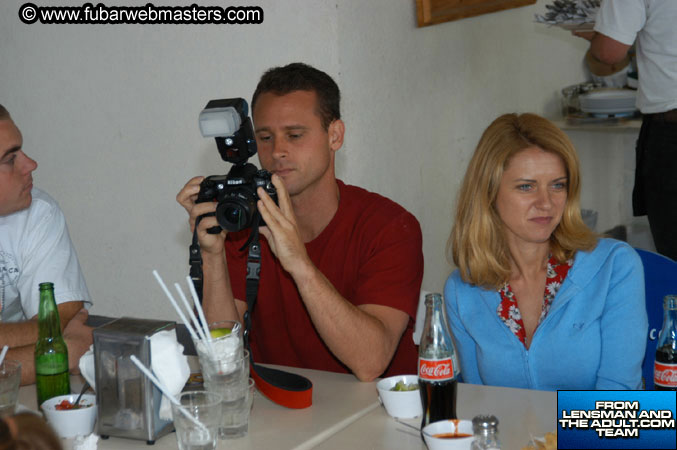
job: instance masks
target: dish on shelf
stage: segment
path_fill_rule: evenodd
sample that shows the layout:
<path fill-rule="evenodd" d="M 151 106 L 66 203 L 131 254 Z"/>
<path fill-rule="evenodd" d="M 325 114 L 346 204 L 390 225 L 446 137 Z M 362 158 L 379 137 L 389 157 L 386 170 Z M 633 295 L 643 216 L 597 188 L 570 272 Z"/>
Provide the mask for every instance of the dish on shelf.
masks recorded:
<path fill-rule="evenodd" d="M 607 88 L 593 90 L 579 96 L 580 109 L 584 112 L 594 114 L 624 114 L 633 113 L 636 109 L 635 103 L 636 99 L 636 91 L 628 89 Z"/>

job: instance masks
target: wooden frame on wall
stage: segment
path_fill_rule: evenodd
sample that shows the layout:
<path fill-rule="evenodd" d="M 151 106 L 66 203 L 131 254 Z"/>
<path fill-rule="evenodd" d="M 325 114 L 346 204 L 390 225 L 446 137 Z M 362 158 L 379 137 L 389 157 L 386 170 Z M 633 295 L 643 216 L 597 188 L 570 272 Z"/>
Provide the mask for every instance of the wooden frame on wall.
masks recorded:
<path fill-rule="evenodd" d="M 427 26 L 459 19 L 483 14 L 527 5 L 534 4 L 537 0 L 416 0 L 418 25 L 420 27 Z"/>

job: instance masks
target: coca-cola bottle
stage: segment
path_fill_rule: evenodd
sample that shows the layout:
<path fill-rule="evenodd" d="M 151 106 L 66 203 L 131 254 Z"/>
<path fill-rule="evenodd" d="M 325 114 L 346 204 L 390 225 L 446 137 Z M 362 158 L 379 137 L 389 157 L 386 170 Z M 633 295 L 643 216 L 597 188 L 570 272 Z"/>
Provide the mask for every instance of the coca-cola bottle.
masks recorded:
<path fill-rule="evenodd" d="M 664 316 L 662 328 L 658 337 L 654 366 L 654 390 L 666 390 L 677 391 L 677 295 L 669 295 L 664 297 Z"/>
<path fill-rule="evenodd" d="M 456 409 L 457 380 L 460 370 L 456 352 L 449 327 L 444 303 L 440 293 L 432 293 L 425 296 L 425 304 L 426 310 L 424 324 L 419 349 L 419 381 L 423 412 L 421 429 L 428 424 L 441 420 L 457 418 Z"/>

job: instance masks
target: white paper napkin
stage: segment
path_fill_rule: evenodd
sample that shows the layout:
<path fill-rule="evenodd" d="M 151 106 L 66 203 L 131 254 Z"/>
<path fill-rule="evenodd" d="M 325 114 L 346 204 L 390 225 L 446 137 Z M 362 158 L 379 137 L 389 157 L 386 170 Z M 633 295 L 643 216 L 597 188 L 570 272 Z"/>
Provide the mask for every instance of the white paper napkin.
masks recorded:
<path fill-rule="evenodd" d="M 183 354 L 183 346 L 177 342 L 175 329 L 158 332 L 150 337 L 151 355 L 151 369 L 160 382 L 164 384 L 171 393 L 176 397 L 181 391 L 190 375 L 190 369 L 187 361 L 187 357 Z M 172 420 L 171 405 L 170 401 L 163 395 L 159 412 L 160 419 Z"/>
<path fill-rule="evenodd" d="M 95 383 L 95 369 L 94 356 L 93 345 L 91 345 L 87 352 L 86 351 L 80 359 L 78 364 L 81 374 L 86 380 L 94 390 L 96 390 Z"/>
<path fill-rule="evenodd" d="M 98 446 L 98 439 L 99 437 L 93 433 L 87 436 L 78 436 L 74 438 L 72 445 L 73 450 L 97 450 Z"/>

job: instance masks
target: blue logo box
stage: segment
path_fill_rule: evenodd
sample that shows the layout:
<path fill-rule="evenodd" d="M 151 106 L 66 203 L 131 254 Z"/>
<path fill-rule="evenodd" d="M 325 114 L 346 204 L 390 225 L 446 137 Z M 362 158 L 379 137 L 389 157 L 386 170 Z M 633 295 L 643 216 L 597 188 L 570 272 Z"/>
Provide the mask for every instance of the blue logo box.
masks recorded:
<path fill-rule="evenodd" d="M 677 448 L 676 412 L 677 392 L 673 391 L 557 391 L 558 405 L 558 420 L 557 427 L 558 449 L 673 449 Z"/>

